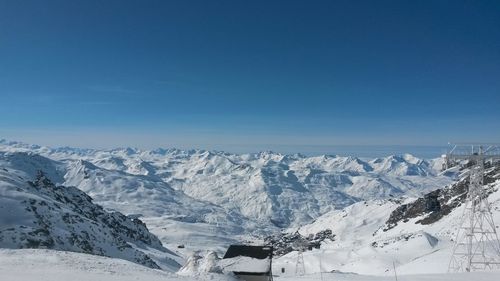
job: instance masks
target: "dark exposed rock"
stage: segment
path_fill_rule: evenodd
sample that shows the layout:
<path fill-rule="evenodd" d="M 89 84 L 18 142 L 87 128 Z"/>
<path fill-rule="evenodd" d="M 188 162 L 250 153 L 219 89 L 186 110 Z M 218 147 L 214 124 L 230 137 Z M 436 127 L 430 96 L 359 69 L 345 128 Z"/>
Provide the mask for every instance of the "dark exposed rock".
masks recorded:
<path fill-rule="evenodd" d="M 424 225 L 434 223 L 450 213 L 454 209 L 464 203 L 468 193 L 469 177 L 466 177 L 453 184 L 444 188 L 433 191 L 426 194 L 422 197 L 408 204 L 404 204 L 395 209 L 391 214 L 385 225 L 384 232 L 394 227 L 400 222 L 406 222 L 413 218 L 422 217 L 421 219 L 415 222 Z M 484 177 L 485 188 L 486 194 L 493 192 L 492 188 L 487 185 L 496 181 L 500 174 L 500 165 L 492 166 L 490 163 L 485 165 L 486 170 Z"/>
<path fill-rule="evenodd" d="M 321 243 L 326 240 L 333 241 L 335 240 L 335 236 L 330 229 L 326 229 L 315 234 L 312 234 L 308 236 L 304 236 L 297 232 L 293 233 L 282 233 L 278 235 L 266 237 L 265 242 L 266 245 L 272 245 L 274 249 L 274 256 L 282 256 L 290 252 L 300 250 L 311 250 L 314 248 L 320 248 Z"/>

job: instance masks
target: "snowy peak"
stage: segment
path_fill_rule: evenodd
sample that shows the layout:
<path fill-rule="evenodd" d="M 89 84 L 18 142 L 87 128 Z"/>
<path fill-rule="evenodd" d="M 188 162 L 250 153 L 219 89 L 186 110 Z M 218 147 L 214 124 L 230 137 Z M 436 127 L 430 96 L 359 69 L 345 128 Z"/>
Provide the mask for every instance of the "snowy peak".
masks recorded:
<path fill-rule="evenodd" d="M 323 155 L 320 156 L 305 158 L 301 160 L 297 161 L 295 165 L 300 166 L 311 169 L 319 170 L 323 170 L 329 172 L 348 172 L 354 174 L 364 173 L 372 171 L 373 169 L 369 164 L 362 160 L 358 158 L 354 157 L 349 157 L 331 156 Z"/>
<path fill-rule="evenodd" d="M 423 160 L 415 157 L 409 154 L 403 155 L 392 155 L 388 157 L 384 158 L 378 158 L 371 161 L 370 163 L 374 170 L 379 173 L 390 174 L 400 176 L 426 176 L 434 173 L 428 161 Z"/>

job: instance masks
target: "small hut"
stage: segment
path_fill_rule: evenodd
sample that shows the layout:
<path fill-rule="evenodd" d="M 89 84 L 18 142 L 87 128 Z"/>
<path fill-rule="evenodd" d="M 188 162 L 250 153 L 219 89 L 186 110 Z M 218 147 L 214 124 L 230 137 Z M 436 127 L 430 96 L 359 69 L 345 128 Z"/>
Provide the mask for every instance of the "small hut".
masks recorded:
<path fill-rule="evenodd" d="M 239 278 L 246 281 L 272 281 L 272 260 L 273 248 L 270 246 L 260 246 L 238 245 L 231 245 L 225 254 L 222 261 L 223 266 L 226 271 L 231 271 Z"/>

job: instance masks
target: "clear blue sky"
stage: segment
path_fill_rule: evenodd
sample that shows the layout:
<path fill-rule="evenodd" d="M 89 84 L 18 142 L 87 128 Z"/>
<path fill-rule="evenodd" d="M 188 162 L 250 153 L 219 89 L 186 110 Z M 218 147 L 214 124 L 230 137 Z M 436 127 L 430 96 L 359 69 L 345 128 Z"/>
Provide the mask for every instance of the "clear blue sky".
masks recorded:
<path fill-rule="evenodd" d="M 128 146 L 149 147 L 242 147 L 264 149 L 268 147 L 312 145 L 365 144 L 443 145 L 448 141 L 500 142 L 500 1 L 173 1 L 10 1 L 0 0 L 0 137 L 42 144 L 95 147 Z"/>

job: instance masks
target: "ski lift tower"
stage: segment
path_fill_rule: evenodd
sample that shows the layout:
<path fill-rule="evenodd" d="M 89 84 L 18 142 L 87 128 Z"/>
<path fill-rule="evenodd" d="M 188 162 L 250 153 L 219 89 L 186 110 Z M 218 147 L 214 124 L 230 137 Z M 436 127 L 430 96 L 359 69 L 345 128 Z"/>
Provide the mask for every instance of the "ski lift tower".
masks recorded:
<path fill-rule="evenodd" d="M 295 275 L 297 276 L 301 276 L 305 275 L 305 265 L 304 263 L 303 252 L 308 249 L 308 245 L 307 241 L 302 241 L 300 240 L 293 243 L 294 248 L 297 250 L 297 258 L 295 270 Z"/>
<path fill-rule="evenodd" d="M 454 145 L 450 152 L 446 154 L 446 163 L 447 169 L 463 161 L 468 168 L 469 183 L 464 212 L 454 245 L 453 252 L 448 268 L 448 272 L 465 272 L 476 271 L 500 268 L 500 245 L 487 194 L 483 187 L 484 181 L 485 161 L 491 161 L 500 160 L 500 151 L 499 146 L 495 145 Z"/>

